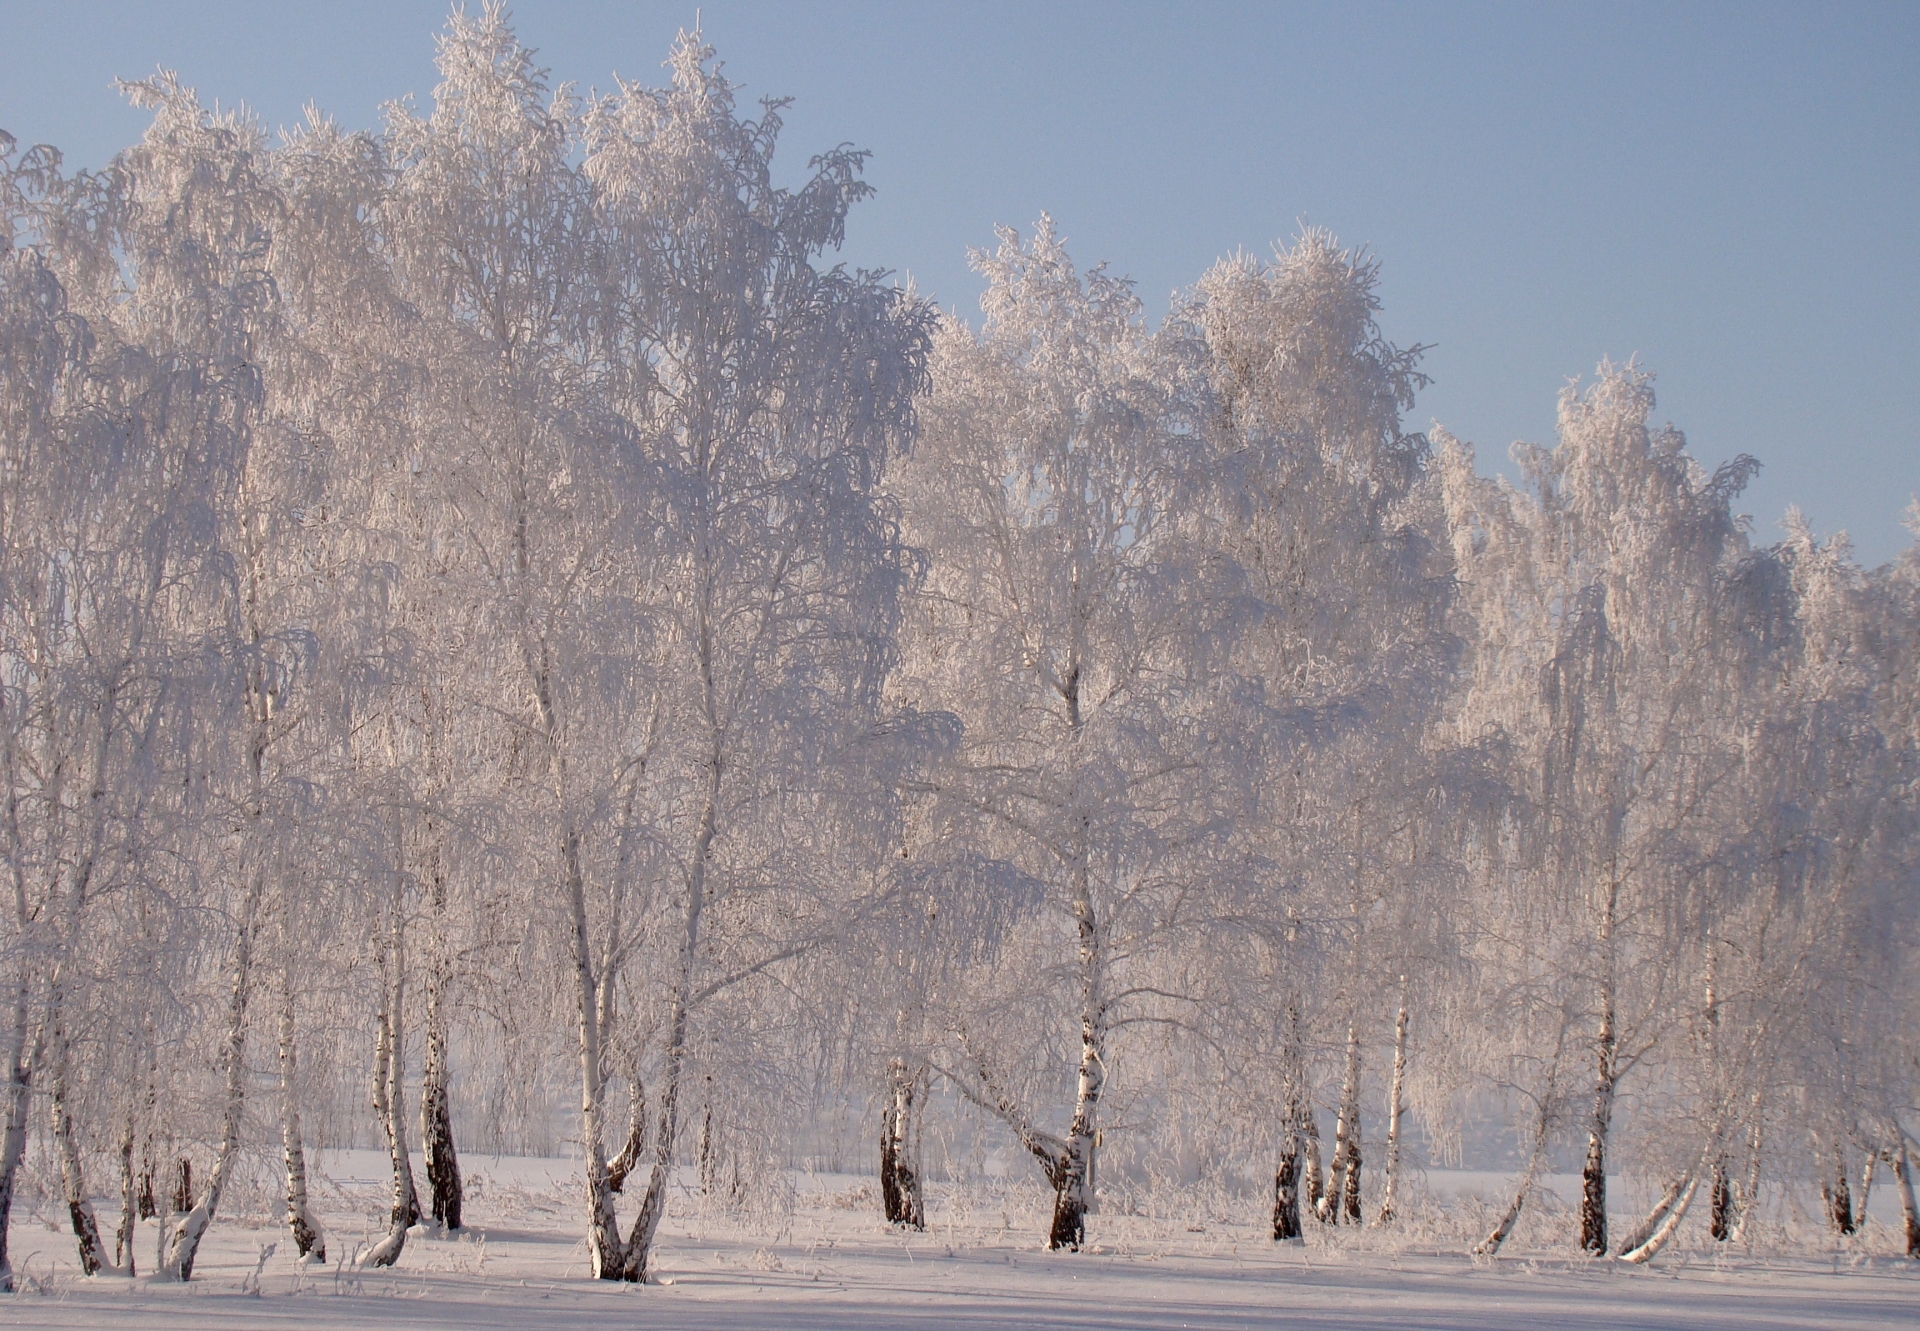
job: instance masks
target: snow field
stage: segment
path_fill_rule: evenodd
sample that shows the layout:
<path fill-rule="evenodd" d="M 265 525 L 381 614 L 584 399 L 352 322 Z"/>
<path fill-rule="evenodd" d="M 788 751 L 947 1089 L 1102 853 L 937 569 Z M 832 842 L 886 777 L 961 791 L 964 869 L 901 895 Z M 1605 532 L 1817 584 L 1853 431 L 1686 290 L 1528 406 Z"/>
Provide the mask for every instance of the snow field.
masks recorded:
<path fill-rule="evenodd" d="M 1823 1251 L 1816 1225 L 1785 1197 L 1752 1249 L 1715 1253 L 1692 1227 L 1650 1268 L 1574 1256 L 1570 1212 L 1552 1198 L 1571 1195 L 1577 1180 L 1557 1176 L 1498 1262 L 1470 1260 L 1461 1241 L 1495 1211 L 1501 1175 L 1433 1173 L 1400 1232 L 1311 1229 L 1305 1243 L 1274 1246 L 1258 1222 L 1258 1199 L 1180 1188 L 1123 1195 L 1136 1214 L 1113 1214 L 1112 1194 L 1092 1220 L 1090 1251 L 1052 1255 L 1038 1245 L 1049 1197 L 1028 1179 L 932 1186 L 929 1231 L 912 1235 L 887 1228 L 876 1215 L 870 1178 L 792 1174 L 781 1205 L 738 1215 L 706 1203 L 690 1170 L 679 1179 L 660 1243 L 656 1285 L 625 1287 L 588 1279 L 576 1164 L 566 1160 L 472 1158 L 471 1229 L 452 1239 L 417 1230 L 394 1270 L 355 1270 L 350 1256 L 381 1236 L 385 1180 L 378 1152 L 328 1153 L 315 1191 L 334 1261 L 303 1266 L 291 1260 L 284 1231 L 263 1212 L 219 1221 L 209 1236 L 190 1286 L 79 1276 L 60 1207 L 19 1216 L 12 1236 L 26 1292 L 0 1303 L 0 1326 L 123 1329 L 356 1328 L 832 1328 L 1344 1328 L 1592 1328 L 1913 1327 L 1920 1304 L 1920 1267 L 1898 1256 L 1897 1236 L 1881 1206 L 1861 1237 Z M 155 1244 L 154 1222 L 144 1223 L 138 1249 L 144 1268 Z"/>

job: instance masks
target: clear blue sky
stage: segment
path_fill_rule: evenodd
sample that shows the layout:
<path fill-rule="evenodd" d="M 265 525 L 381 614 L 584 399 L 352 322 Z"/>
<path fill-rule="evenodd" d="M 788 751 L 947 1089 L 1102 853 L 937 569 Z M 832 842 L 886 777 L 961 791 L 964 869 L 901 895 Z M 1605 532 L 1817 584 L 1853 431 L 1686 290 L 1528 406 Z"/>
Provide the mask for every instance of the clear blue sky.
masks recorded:
<path fill-rule="evenodd" d="M 782 4 L 703 0 L 704 29 L 748 97 L 790 94 L 789 166 L 843 139 L 871 149 L 876 198 L 856 213 L 845 257 L 912 273 L 924 290 L 972 315 L 978 292 L 965 249 L 991 243 L 993 226 L 1052 211 L 1082 264 L 1103 258 L 1133 277 L 1156 315 L 1216 257 L 1238 248 L 1261 251 L 1309 221 L 1379 255 L 1388 335 L 1434 345 L 1414 425 L 1438 419 L 1499 467 L 1512 438 L 1550 442 L 1556 390 L 1602 358 L 1636 355 L 1658 374 L 1660 407 L 1707 465 L 1750 451 L 1766 465 L 1743 504 L 1768 542 L 1787 503 L 1798 502 L 1821 533 L 1847 528 L 1868 564 L 1904 549 L 1901 513 L 1920 485 L 1920 222 L 1920 5 L 1725 5 Z M 0 127 L 95 166 L 137 136 L 144 121 L 116 98 L 110 80 L 170 66 L 208 100 L 251 105 L 270 126 L 294 122 L 310 100 L 352 127 L 377 125 L 379 102 L 407 93 L 429 100 L 441 3 L 109 3 L 0 0 Z M 525 1 L 512 6 L 520 34 L 558 78 L 607 88 L 611 74 L 654 82 L 677 28 L 694 23 L 695 4 Z"/>

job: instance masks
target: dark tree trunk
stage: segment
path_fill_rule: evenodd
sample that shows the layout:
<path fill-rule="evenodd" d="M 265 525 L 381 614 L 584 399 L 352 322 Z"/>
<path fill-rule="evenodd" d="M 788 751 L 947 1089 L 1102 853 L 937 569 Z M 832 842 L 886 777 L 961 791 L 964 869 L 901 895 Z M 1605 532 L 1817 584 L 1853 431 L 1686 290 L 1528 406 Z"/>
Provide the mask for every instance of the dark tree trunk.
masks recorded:
<path fill-rule="evenodd" d="M 1297 1133 L 1290 1130 L 1276 1170 L 1272 1235 L 1276 1242 L 1302 1238 L 1299 1191 L 1300 1153 Z"/>
<path fill-rule="evenodd" d="M 1857 1228 L 1845 1163 L 1844 1147 L 1836 1142 L 1834 1149 L 1834 1172 L 1832 1184 L 1822 1190 L 1826 1202 L 1831 1226 L 1836 1234 L 1849 1236 L 1855 1233 Z"/>
<path fill-rule="evenodd" d="M 1711 1202 L 1710 1233 L 1714 1241 L 1725 1242 L 1731 1237 L 1733 1224 L 1733 1198 L 1726 1157 L 1723 1153 L 1715 1158 L 1712 1183 Z"/>
<path fill-rule="evenodd" d="M 925 1229 L 924 1198 L 918 1154 L 920 1074 L 910 1070 L 903 1059 L 893 1059 L 890 1065 L 888 1091 L 882 1110 L 880 1176 L 883 1211 L 888 1222 L 917 1230 Z"/>

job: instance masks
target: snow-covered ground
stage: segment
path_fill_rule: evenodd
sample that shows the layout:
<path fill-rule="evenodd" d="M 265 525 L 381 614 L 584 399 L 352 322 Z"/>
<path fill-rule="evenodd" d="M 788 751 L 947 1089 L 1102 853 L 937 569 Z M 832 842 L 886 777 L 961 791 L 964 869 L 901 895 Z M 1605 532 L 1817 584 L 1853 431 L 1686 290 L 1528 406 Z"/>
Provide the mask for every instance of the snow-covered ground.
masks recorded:
<path fill-rule="evenodd" d="M 1588 1328 L 1909 1327 L 1920 1325 L 1920 1266 L 1903 1259 L 1876 1192 L 1876 1224 L 1843 1245 L 1823 1239 L 1780 1202 L 1754 1250 L 1713 1252 L 1698 1233 L 1645 1269 L 1578 1259 L 1568 1249 L 1551 1202 L 1495 1264 L 1468 1260 L 1457 1237 L 1481 1225 L 1476 1192 L 1505 1184 L 1498 1176 L 1434 1175 L 1409 1233 L 1314 1230 L 1307 1243 L 1277 1247 L 1262 1236 L 1251 1199 L 1173 1190 L 1122 1199 L 1136 1213 L 1097 1215 L 1091 1252 L 1051 1255 L 1037 1245 L 1043 1196 L 1028 1184 L 935 1187 L 931 1229 L 909 1237 L 879 1223 L 865 1179 L 797 1175 L 779 1200 L 733 1215 L 683 1189 L 659 1240 L 656 1286 L 620 1287 L 587 1279 L 570 1161 L 471 1159 L 470 1231 L 455 1240 L 415 1234 L 395 1270 L 357 1272 L 338 1258 L 378 1232 L 382 1168 L 371 1152 L 327 1156 L 321 1207 L 337 1261 L 324 1267 L 295 1265 L 281 1231 L 261 1217 L 222 1220 L 204 1247 L 194 1283 L 184 1287 L 77 1276 L 70 1241 L 54 1208 L 17 1217 L 11 1241 L 28 1290 L 0 1303 L 0 1326 L 83 1328 L 715 1328 L 1097 1328 Z M 137 1249 L 144 1263 L 156 1237 L 149 1221 Z"/>

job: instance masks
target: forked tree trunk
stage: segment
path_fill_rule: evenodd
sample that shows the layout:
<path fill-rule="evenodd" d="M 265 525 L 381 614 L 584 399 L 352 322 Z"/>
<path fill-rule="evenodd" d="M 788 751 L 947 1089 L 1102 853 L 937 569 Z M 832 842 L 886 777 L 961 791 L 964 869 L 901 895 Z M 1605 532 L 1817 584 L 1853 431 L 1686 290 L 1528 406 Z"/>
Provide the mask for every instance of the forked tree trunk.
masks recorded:
<path fill-rule="evenodd" d="M 1394 1209 L 1399 1172 L 1407 1053 L 1407 1041 L 1410 1017 L 1406 979 L 1402 977 L 1401 996 L 1396 1018 L 1393 1068 L 1390 1086 L 1383 1197 L 1376 1223 L 1383 1226 L 1390 1224 L 1396 1218 Z"/>
<path fill-rule="evenodd" d="M 217 1207 L 237 1159 L 245 1100 L 246 1074 L 247 1011 L 251 985 L 255 928 L 263 887 L 263 876 L 257 868 L 250 876 L 242 906 L 229 999 L 226 1036 L 222 1052 L 225 1074 L 225 1098 L 221 1136 L 207 1184 L 188 1211 L 171 1219 L 163 1234 L 163 1254 L 158 1273 L 162 1279 L 189 1281 L 199 1245 L 217 1212 Z"/>
<path fill-rule="evenodd" d="M 625 1181 L 641 1159 L 646 1143 L 646 1101 L 643 1087 L 636 1068 L 630 1066 L 628 1071 L 629 1097 L 628 1125 L 626 1139 L 621 1151 L 608 1166 L 608 1187 L 611 1192 L 618 1193 L 622 1191 Z"/>
<path fill-rule="evenodd" d="M 1895 1152 L 1893 1166 L 1901 1204 L 1906 1254 L 1911 1259 L 1920 1260 L 1920 1211 L 1917 1212 L 1909 1151 L 1903 1135 Z"/>
<path fill-rule="evenodd" d="M 1526 1165 L 1512 1201 L 1493 1231 L 1473 1249 L 1473 1255 L 1491 1257 L 1496 1255 L 1517 1224 L 1547 1151 L 1558 1093 L 1558 1083 L 1565 1047 L 1567 1031 L 1564 1022 L 1557 1035 L 1555 1048 L 1542 1089 L 1536 1100 L 1536 1112 L 1531 1144 Z"/>
<path fill-rule="evenodd" d="M 283 947 L 289 947 L 283 968 L 279 1020 L 279 1059 L 282 1099 L 282 1141 L 285 1177 L 286 1221 L 299 1258 L 325 1262 L 326 1246 L 323 1232 L 311 1214 L 300 1109 L 300 1089 L 295 1018 L 295 988 L 290 939 L 283 939 Z"/>
<path fill-rule="evenodd" d="M 920 1169 L 919 1144 L 921 1097 L 925 1083 L 924 1068 L 910 1070 L 905 1060 L 897 1057 L 889 1063 L 887 1094 L 882 1109 L 880 1156 L 880 1176 L 883 1210 L 887 1222 L 916 1230 L 925 1229 L 924 1192 Z"/>

